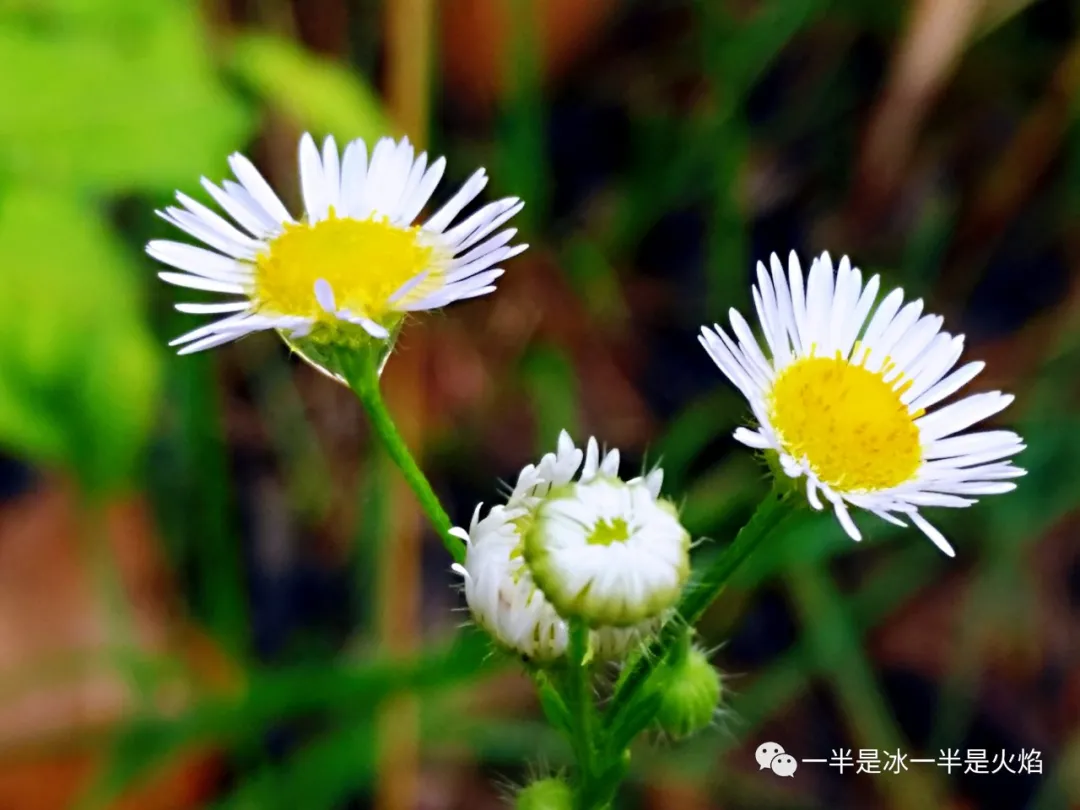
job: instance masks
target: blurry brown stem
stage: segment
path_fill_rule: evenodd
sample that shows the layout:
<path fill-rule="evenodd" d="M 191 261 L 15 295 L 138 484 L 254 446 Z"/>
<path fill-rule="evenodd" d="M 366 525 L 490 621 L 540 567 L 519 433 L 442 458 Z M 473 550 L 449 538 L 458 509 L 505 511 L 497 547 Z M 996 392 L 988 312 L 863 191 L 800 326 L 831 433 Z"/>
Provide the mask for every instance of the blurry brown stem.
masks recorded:
<path fill-rule="evenodd" d="M 385 5 L 386 47 L 386 99 L 391 120 L 422 149 L 427 142 L 430 91 L 429 82 L 434 9 L 432 0 L 394 0 Z M 390 536 L 384 546 L 379 579 L 381 583 L 379 627 L 384 646 L 394 653 L 407 654 L 418 646 L 420 618 L 421 537 L 411 494 L 399 478 L 391 488 Z M 385 707 L 380 726 L 380 761 L 375 799 L 377 810 L 411 810 L 419 804 L 419 714 L 416 700 L 405 695 Z M 423 388 L 426 350 L 420 335 L 410 338 L 407 349 L 397 353 L 384 374 L 384 389 L 402 437 L 420 460 L 423 451 L 425 394 Z"/>

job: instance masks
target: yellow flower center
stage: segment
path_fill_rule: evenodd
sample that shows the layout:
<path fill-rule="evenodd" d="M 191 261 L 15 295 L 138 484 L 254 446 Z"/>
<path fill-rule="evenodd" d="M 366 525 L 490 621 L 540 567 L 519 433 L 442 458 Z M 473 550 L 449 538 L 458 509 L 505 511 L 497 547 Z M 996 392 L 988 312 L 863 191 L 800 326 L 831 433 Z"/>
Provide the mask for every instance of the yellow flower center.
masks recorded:
<path fill-rule="evenodd" d="M 911 478 L 921 463 L 920 435 L 914 420 L 923 412 L 911 413 L 900 398 L 912 383 L 898 380 L 888 383 L 883 377 L 890 367 L 888 363 L 880 372 L 873 372 L 838 356 L 834 357 L 806 357 L 798 360 L 778 374 L 769 397 L 769 418 L 785 450 L 796 459 L 805 459 L 817 477 L 835 490 L 846 492 L 872 492 L 893 487 Z"/>
<path fill-rule="evenodd" d="M 628 540 L 630 535 L 627 522 L 622 518 L 614 518 L 613 520 L 601 519 L 595 525 L 592 531 L 586 539 L 587 544 L 607 546 L 617 542 L 624 542 Z"/>
<path fill-rule="evenodd" d="M 314 288 L 316 280 L 326 279 L 334 294 L 336 307 L 381 322 L 390 312 L 389 298 L 407 282 L 426 270 L 430 274 L 396 304 L 419 300 L 442 286 L 444 276 L 442 251 L 422 240 L 419 227 L 401 228 L 379 219 L 360 220 L 336 217 L 332 210 L 329 218 L 314 224 L 285 224 L 283 232 L 269 244 L 269 250 L 257 256 L 254 297 L 260 310 L 277 314 L 307 317 L 330 323 L 335 319 L 323 310 L 315 297 Z"/>

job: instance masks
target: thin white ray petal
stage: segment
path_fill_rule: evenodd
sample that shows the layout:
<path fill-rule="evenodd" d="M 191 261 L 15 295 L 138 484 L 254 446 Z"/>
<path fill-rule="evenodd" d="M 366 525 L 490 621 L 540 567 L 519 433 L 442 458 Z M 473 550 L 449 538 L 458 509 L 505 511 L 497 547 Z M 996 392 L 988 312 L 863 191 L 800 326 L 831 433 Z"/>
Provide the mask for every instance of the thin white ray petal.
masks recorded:
<path fill-rule="evenodd" d="M 246 332 L 225 332 L 220 334 L 214 334 L 201 340 L 185 346 L 178 350 L 177 354 L 181 356 L 199 352 L 237 340 L 249 333 Z"/>
<path fill-rule="evenodd" d="M 253 277 L 250 266 L 218 253 L 186 244 L 162 240 L 153 240 L 146 245 L 148 255 L 168 265 L 195 275 L 231 283 L 247 281 Z"/>
<path fill-rule="evenodd" d="M 359 138 L 348 143 L 345 149 L 341 169 L 341 180 L 340 199 L 342 216 L 359 216 L 358 205 L 367 177 L 367 148 L 364 140 Z"/>
<path fill-rule="evenodd" d="M 236 312 L 247 309 L 251 306 L 251 301 L 246 300 L 223 303 L 179 303 L 175 304 L 175 309 L 186 314 L 210 314 L 229 313 Z"/>
<path fill-rule="evenodd" d="M 727 349 L 715 334 L 706 327 L 702 327 L 699 341 L 716 365 L 743 394 L 749 401 L 762 389 L 749 378 L 735 359 L 731 357 Z"/>
<path fill-rule="evenodd" d="M 862 289 L 853 312 L 846 325 L 846 330 L 842 337 L 840 343 L 837 347 L 843 357 L 849 358 L 853 347 L 866 322 L 868 315 L 876 300 L 880 285 L 880 276 L 874 275 Z"/>
<path fill-rule="evenodd" d="M 446 162 L 445 158 L 440 157 L 429 167 L 415 190 L 406 201 L 402 202 L 402 209 L 400 217 L 402 222 L 410 224 L 417 218 L 430 199 L 435 189 L 441 180 L 445 170 Z"/>
<path fill-rule="evenodd" d="M 326 279 L 320 278 L 314 284 L 314 293 L 316 300 L 324 311 L 330 314 L 336 314 L 337 312 L 335 297 L 331 286 Z"/>
<path fill-rule="evenodd" d="M 322 153 L 322 160 L 324 183 L 324 192 L 329 206 L 333 207 L 339 217 L 341 214 L 340 198 L 341 180 L 341 174 L 340 157 L 335 139 L 332 135 L 328 135 L 324 142 Z"/>
<path fill-rule="evenodd" d="M 880 337 L 872 343 L 868 342 L 864 345 L 871 351 L 865 366 L 870 370 L 875 371 L 881 369 L 888 360 L 893 348 L 920 318 L 924 304 L 923 299 L 916 299 L 903 307 Z"/>
<path fill-rule="evenodd" d="M 810 344 L 807 323 L 805 296 L 803 282 L 803 275 L 797 254 L 791 250 L 788 263 L 789 277 L 789 285 L 791 296 L 792 309 L 797 331 L 796 354 L 805 355 L 809 353 Z"/>
<path fill-rule="evenodd" d="M 738 427 L 733 434 L 733 438 L 743 444 L 752 448 L 764 450 L 765 449 L 770 449 L 772 445 L 767 438 L 757 431 L 742 427 Z"/>
<path fill-rule="evenodd" d="M 322 162 L 317 146 L 309 133 L 304 133 L 299 143 L 298 155 L 301 189 L 307 221 L 312 224 L 322 221 L 327 217 L 329 204 Z"/>
<path fill-rule="evenodd" d="M 245 288 L 239 284 L 219 281 L 198 276 L 169 272 L 160 272 L 157 277 L 168 283 L 185 288 L 231 294 L 246 294 Z"/>
<path fill-rule="evenodd" d="M 887 377 L 888 381 L 894 379 L 906 373 L 911 363 L 930 345 L 934 338 L 939 333 L 944 320 L 940 315 L 927 315 L 917 321 L 898 342 L 891 356 L 895 369 Z"/>
<path fill-rule="evenodd" d="M 917 511 L 909 513 L 913 522 L 941 551 L 950 557 L 955 557 L 955 552 L 953 548 L 946 539 L 943 534 L 922 517 Z"/>
<path fill-rule="evenodd" d="M 1012 431 L 1006 430 L 992 430 L 966 434 L 946 439 L 937 440 L 924 449 L 923 455 L 924 459 L 932 459 L 945 458 L 1007 447 L 1023 447 L 1023 441 L 1019 435 Z"/>
<path fill-rule="evenodd" d="M 923 491 L 914 491 L 912 492 L 899 492 L 895 494 L 898 499 L 916 506 L 936 506 L 954 508 L 965 508 L 975 504 L 975 500 Z"/>
<path fill-rule="evenodd" d="M 774 253 L 770 258 L 770 268 L 781 330 L 780 339 L 780 355 L 775 358 L 777 369 L 787 364 L 792 358 L 793 350 L 797 350 L 799 346 L 798 332 L 795 323 L 791 295 L 788 285 L 785 272 L 778 256 Z"/>
<path fill-rule="evenodd" d="M 233 258 L 253 260 L 263 245 L 255 240 L 245 237 L 245 244 L 235 241 L 208 224 L 199 217 L 185 210 L 170 206 L 164 211 L 156 212 L 161 218 L 210 247 Z"/>
<path fill-rule="evenodd" d="M 519 254 L 523 251 L 522 245 L 515 247 L 503 247 L 492 251 L 471 262 L 459 266 L 448 273 L 445 280 L 448 285 L 468 278 L 493 265 Z"/>
<path fill-rule="evenodd" d="M 468 204 L 477 197 L 489 182 L 484 169 L 480 168 L 465 182 L 461 188 L 439 211 L 426 221 L 423 227 L 425 231 L 442 233 L 464 208 Z"/>
<path fill-rule="evenodd" d="M 261 239 L 270 238 L 275 232 L 272 226 L 266 222 L 265 218 L 250 210 L 245 203 L 207 179 L 203 177 L 200 182 L 206 190 L 222 209 L 242 227 L 255 237 Z M 177 196 L 186 207 L 190 198 L 182 198 Z"/>
<path fill-rule="evenodd" d="M 912 412 L 927 409 L 952 395 L 973 380 L 985 367 L 985 362 L 977 361 L 967 364 L 954 372 L 931 388 L 912 402 L 909 407 Z"/>
<path fill-rule="evenodd" d="M 452 238 L 450 234 L 457 234 L 459 229 L 456 227 L 443 235 L 448 244 L 455 245 L 454 250 L 458 252 L 466 250 L 486 237 L 522 211 L 526 203 L 516 198 L 507 198 L 492 204 L 490 218 L 485 224 L 481 225 L 470 231 L 462 230 L 460 240 L 455 243 L 456 236 Z"/>
<path fill-rule="evenodd" d="M 1008 407 L 1015 397 L 996 391 L 973 395 L 918 419 L 913 423 L 919 428 L 921 438 L 924 443 L 929 439 L 945 438 L 989 417 Z"/>
<path fill-rule="evenodd" d="M 913 380 L 913 385 L 901 396 L 901 401 L 909 403 L 926 391 L 952 369 L 959 360 L 963 352 L 965 339 L 962 335 L 953 337 L 946 333 L 941 333 L 933 341 L 921 358 L 909 372 L 908 376 Z"/>
<path fill-rule="evenodd" d="M 784 339 L 782 322 L 778 311 L 775 293 L 770 279 L 763 263 L 759 261 L 757 265 L 757 273 L 758 281 L 757 285 L 752 287 L 752 295 L 759 322 L 768 348 L 770 357 L 776 359 L 785 355 L 783 345 Z"/>
<path fill-rule="evenodd" d="M 874 312 L 866 329 L 859 341 L 859 347 L 858 356 L 851 358 L 856 362 L 860 362 L 866 347 L 872 347 L 891 324 L 903 301 L 903 291 L 900 287 L 888 294 Z"/>
<path fill-rule="evenodd" d="M 258 170 L 246 157 L 239 153 L 233 153 L 228 160 L 229 164 L 237 178 L 258 205 L 268 216 L 272 220 L 278 223 L 294 222 L 291 216 L 269 184 Z"/>

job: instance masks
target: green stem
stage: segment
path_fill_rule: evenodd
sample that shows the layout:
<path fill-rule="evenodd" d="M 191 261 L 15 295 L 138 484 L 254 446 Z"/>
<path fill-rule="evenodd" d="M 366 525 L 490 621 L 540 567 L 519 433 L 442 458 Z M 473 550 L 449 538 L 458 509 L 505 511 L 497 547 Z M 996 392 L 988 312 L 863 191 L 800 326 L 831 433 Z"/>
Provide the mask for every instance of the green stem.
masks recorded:
<path fill-rule="evenodd" d="M 797 500 L 791 496 L 785 480 L 777 479 L 777 484 L 759 505 L 746 525 L 739 531 L 734 540 L 701 576 L 684 594 L 677 608 L 678 619 L 667 622 L 661 632 L 637 661 L 612 698 L 606 714 L 606 729 L 615 726 L 632 703 L 652 674 L 684 636 L 684 628 L 695 624 L 709 606 L 720 594 L 737 569 L 794 510 Z"/>
<path fill-rule="evenodd" d="M 461 540 L 452 534 L 453 523 L 445 511 L 427 479 L 417 464 L 397 428 L 385 404 L 380 391 L 377 354 L 373 351 L 359 351 L 342 364 L 344 374 L 352 390 L 358 397 L 368 416 L 375 433 L 379 438 L 389 456 L 400 470 L 415 495 L 427 517 L 442 539 L 443 543 L 455 562 L 462 563 L 465 558 L 465 549 Z"/>

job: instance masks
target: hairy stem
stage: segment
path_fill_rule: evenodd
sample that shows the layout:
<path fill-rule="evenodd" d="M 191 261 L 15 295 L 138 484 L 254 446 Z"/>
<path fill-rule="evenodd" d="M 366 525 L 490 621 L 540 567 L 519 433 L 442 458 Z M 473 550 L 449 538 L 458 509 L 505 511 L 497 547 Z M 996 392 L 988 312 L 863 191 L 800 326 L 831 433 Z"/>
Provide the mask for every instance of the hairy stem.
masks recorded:
<path fill-rule="evenodd" d="M 424 474 L 418 466 L 396 426 L 387 408 L 380 392 L 377 353 L 373 351 L 357 352 L 358 358 L 350 358 L 351 362 L 342 364 L 345 377 L 367 413 L 373 430 L 413 491 L 423 511 L 437 532 L 454 561 L 460 563 L 464 561 L 465 551 L 462 541 L 451 533 L 453 524 Z"/>

